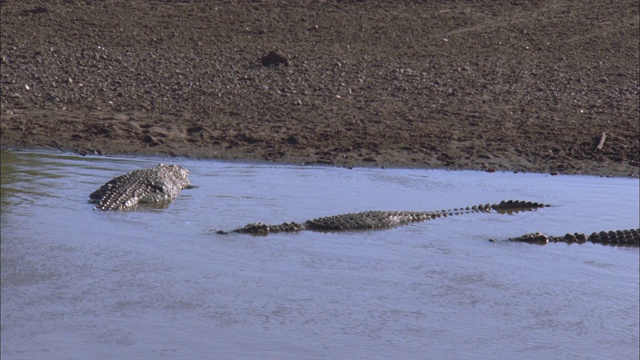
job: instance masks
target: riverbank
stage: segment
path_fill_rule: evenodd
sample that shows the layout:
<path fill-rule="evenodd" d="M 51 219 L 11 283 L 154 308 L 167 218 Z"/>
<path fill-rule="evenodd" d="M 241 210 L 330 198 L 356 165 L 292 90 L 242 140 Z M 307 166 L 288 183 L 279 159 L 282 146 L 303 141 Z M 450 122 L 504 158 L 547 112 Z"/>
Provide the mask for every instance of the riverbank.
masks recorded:
<path fill-rule="evenodd" d="M 375 166 L 496 170 L 639 177 L 639 11 L 636 1 L 610 2 L 602 1 L 502 4 L 491 1 L 455 2 L 366 1 L 341 3 L 328 1 L 272 2 L 134 1 L 39 2 L 6 0 L 1 3 L 1 144 L 3 148 L 54 148 L 81 153 L 167 155 L 347 166 Z M 288 66 L 263 66 L 260 59 L 274 49 L 288 57 Z"/>

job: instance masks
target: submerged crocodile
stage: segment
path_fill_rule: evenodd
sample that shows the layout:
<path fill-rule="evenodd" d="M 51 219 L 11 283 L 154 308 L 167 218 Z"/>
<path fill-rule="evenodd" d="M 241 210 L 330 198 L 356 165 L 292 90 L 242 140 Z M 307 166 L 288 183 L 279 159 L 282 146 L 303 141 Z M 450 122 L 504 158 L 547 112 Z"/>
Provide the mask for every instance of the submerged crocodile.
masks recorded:
<path fill-rule="evenodd" d="M 429 211 L 425 212 L 419 211 L 369 211 L 317 218 L 300 224 L 295 222 L 272 225 L 261 223 L 251 223 L 232 232 L 263 235 L 280 232 L 295 232 L 304 230 L 327 231 L 337 231 L 379 229 L 389 228 L 411 223 L 424 221 L 442 217 L 482 212 L 514 213 L 522 211 L 532 211 L 549 205 L 528 201 L 511 200 L 493 204 L 479 205 L 449 210 Z M 223 235 L 226 231 L 218 231 Z"/>
<path fill-rule="evenodd" d="M 483 213 L 496 212 L 502 214 L 511 214 L 523 211 L 533 211 L 550 205 L 530 201 L 510 200 L 494 204 L 478 205 L 450 210 L 426 211 L 370 211 L 323 217 L 308 220 L 300 224 L 295 222 L 270 225 L 263 223 L 251 223 L 232 232 L 262 235 L 280 232 L 296 232 L 306 230 L 323 231 L 327 232 L 355 230 L 382 229 L 449 216 L 485 212 Z M 192 188 L 188 179 L 189 171 L 178 165 L 160 164 L 151 168 L 135 170 L 110 180 L 90 195 L 90 202 L 97 204 L 94 208 L 102 210 L 132 210 L 142 203 L 161 205 L 171 202 L 183 189 Z M 507 239 L 511 241 L 544 244 L 551 242 L 580 243 L 590 242 L 602 244 L 640 246 L 640 229 L 602 231 L 588 236 L 581 233 L 567 234 L 563 236 L 547 236 L 538 232 Z M 217 233 L 226 234 L 225 230 Z"/>
<path fill-rule="evenodd" d="M 89 196 L 91 203 L 96 203 L 95 209 L 106 210 L 133 210 L 141 203 L 159 204 L 158 205 L 166 204 L 173 200 L 183 189 L 192 187 L 188 179 L 189 171 L 178 165 L 172 165 L 160 164 L 154 167 L 132 171 L 124 175 L 115 178 L 109 181 Z"/>
<path fill-rule="evenodd" d="M 539 232 L 527 234 L 517 237 L 508 239 L 511 241 L 524 242 L 543 245 L 552 242 L 576 243 L 581 244 L 587 242 L 608 245 L 615 245 L 640 246 L 640 229 L 630 229 L 628 230 L 607 231 L 595 232 L 588 236 L 583 233 L 568 233 L 563 236 L 547 236 Z"/>

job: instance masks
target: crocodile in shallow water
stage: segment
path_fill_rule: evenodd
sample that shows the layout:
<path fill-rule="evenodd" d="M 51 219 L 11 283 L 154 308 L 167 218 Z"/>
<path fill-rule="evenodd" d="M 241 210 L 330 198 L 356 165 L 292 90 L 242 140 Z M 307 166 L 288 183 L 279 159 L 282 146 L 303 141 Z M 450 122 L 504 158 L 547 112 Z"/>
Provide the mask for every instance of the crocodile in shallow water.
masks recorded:
<path fill-rule="evenodd" d="M 272 225 L 261 223 L 252 223 L 232 231 L 239 233 L 247 233 L 261 235 L 279 232 L 295 232 L 304 230 L 327 231 L 337 231 L 379 229 L 389 228 L 415 222 L 420 222 L 437 218 L 449 216 L 482 212 L 514 213 L 522 211 L 530 211 L 547 206 L 541 203 L 525 201 L 510 200 L 494 204 L 479 205 L 449 210 L 429 211 L 425 212 L 419 211 L 369 211 L 317 218 L 300 224 L 295 222 Z M 226 231 L 218 231 L 223 235 Z"/>
<path fill-rule="evenodd" d="M 583 233 L 568 233 L 563 236 L 547 236 L 539 232 L 527 234 L 517 237 L 508 239 L 511 241 L 524 242 L 543 245 L 552 242 L 577 243 L 579 244 L 587 242 L 609 245 L 638 246 L 640 245 L 640 229 L 631 229 L 627 230 L 593 232 L 590 236 Z"/>
<path fill-rule="evenodd" d="M 173 200 L 180 192 L 183 189 L 192 187 L 188 179 L 189 171 L 178 165 L 172 165 L 160 164 L 154 167 L 145 169 L 135 170 L 111 180 L 90 195 L 90 202 L 98 204 L 94 208 L 102 210 L 133 210 L 141 203 L 157 204 L 158 205 L 166 204 Z"/>

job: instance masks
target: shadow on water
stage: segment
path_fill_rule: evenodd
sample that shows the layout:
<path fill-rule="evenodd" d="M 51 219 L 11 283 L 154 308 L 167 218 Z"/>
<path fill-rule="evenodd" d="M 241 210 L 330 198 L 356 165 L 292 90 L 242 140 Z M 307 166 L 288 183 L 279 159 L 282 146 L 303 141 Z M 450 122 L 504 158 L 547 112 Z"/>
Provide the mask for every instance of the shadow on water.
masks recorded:
<path fill-rule="evenodd" d="M 1 274 L 2 357 L 11 359 L 126 358 L 184 359 L 235 358 L 315 359 L 320 358 L 450 358 L 638 358 L 639 309 L 638 248 L 553 244 L 542 247 L 518 243 L 489 241 L 536 231 L 552 234 L 634 228 L 639 227 L 638 180 L 532 174 L 457 172 L 426 170 L 312 167 L 158 158 L 86 157 L 64 154 L 2 151 L 2 204 Z M 279 223 L 368 210 L 433 210 L 457 208 L 509 199 L 522 199 L 552 204 L 549 208 L 511 214 L 482 213 L 447 217 L 386 230 L 338 233 L 302 232 L 257 237 L 244 234 L 217 235 L 215 231 L 235 229 L 251 222 Z M 165 209 L 144 208 L 131 212 L 95 212 L 87 196 L 114 176 L 160 163 L 179 163 L 190 170 L 193 189 L 185 190 Z"/>

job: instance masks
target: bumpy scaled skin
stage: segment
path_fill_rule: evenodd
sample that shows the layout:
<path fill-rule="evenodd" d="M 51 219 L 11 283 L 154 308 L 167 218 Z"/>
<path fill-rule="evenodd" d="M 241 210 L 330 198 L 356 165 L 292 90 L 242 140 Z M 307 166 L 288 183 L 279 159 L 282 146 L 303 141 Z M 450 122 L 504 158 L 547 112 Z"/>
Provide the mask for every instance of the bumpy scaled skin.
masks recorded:
<path fill-rule="evenodd" d="M 603 231 L 596 233 L 595 232 L 588 236 L 582 233 L 567 234 L 563 236 L 547 236 L 538 232 L 539 233 L 533 233 L 509 239 L 511 241 L 524 242 L 543 245 L 552 242 L 579 243 L 583 243 L 587 242 L 610 245 L 640 246 L 640 229 L 629 229 L 630 230 L 607 231 L 609 232 Z"/>
<path fill-rule="evenodd" d="M 182 189 L 191 187 L 188 179 L 189 171 L 178 165 L 170 165 L 160 164 L 155 167 L 132 171 L 126 174 L 112 179 L 90 195 L 90 202 L 98 204 L 94 208 L 102 210 L 132 210 L 136 208 L 139 203 L 154 203 L 161 204 L 170 202 L 179 194 Z"/>
<path fill-rule="evenodd" d="M 430 211 L 426 212 L 414 211 L 371 211 L 324 217 L 309 220 L 301 224 L 293 222 L 276 225 L 269 225 L 262 223 L 253 223 L 233 231 L 239 233 L 264 234 L 278 232 L 293 232 L 305 230 L 326 231 L 336 231 L 380 229 L 393 227 L 415 222 L 419 222 L 442 217 L 482 212 L 514 213 L 521 211 L 529 211 L 550 205 L 533 202 L 508 200 L 497 204 L 480 205 L 450 210 Z"/>

